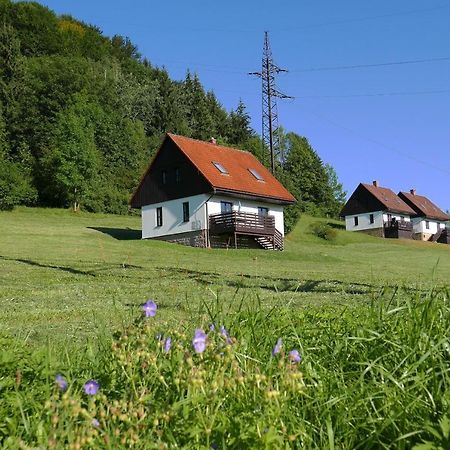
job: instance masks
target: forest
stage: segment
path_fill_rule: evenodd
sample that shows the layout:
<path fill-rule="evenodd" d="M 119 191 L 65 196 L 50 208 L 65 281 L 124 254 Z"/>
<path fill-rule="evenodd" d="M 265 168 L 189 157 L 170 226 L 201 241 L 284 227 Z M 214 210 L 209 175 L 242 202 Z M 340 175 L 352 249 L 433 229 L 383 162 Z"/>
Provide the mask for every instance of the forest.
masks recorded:
<path fill-rule="evenodd" d="M 164 67 L 157 67 L 139 53 L 137 46 L 126 37 L 115 35 L 111 37 L 104 36 L 99 28 L 67 15 L 60 16 L 36 2 L 16 2 L 0 0 L 0 209 L 11 209 L 16 205 L 74 208 L 89 211 L 122 214 L 130 213 L 128 202 L 145 168 L 167 132 L 205 140 L 215 137 L 219 143 L 251 151 L 265 163 L 269 164 L 268 151 L 262 147 L 261 137 L 251 127 L 251 120 L 241 100 L 232 111 L 226 111 L 212 91 L 205 91 L 198 76 L 187 69 L 184 80 L 172 80 Z M 336 217 L 346 197 L 334 168 L 324 163 L 305 137 L 279 129 L 286 159 L 277 161 L 276 175 L 297 198 L 298 203 L 287 210 L 287 230 L 292 228 L 301 212 Z"/>

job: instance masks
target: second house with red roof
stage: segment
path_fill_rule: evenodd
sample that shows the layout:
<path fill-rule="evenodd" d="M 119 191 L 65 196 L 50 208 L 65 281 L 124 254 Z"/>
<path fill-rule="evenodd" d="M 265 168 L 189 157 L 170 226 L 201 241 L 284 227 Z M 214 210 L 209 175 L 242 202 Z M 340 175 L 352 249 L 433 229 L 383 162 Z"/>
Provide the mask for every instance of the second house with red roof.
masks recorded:
<path fill-rule="evenodd" d="M 251 153 L 219 145 L 215 141 L 205 142 L 168 133 L 144 175 L 130 202 L 131 207 L 142 209 L 142 238 L 160 239 L 193 246 L 206 247 L 260 248 L 282 250 L 284 239 L 284 219 L 283 208 L 295 202 L 295 198 L 281 184 Z"/>

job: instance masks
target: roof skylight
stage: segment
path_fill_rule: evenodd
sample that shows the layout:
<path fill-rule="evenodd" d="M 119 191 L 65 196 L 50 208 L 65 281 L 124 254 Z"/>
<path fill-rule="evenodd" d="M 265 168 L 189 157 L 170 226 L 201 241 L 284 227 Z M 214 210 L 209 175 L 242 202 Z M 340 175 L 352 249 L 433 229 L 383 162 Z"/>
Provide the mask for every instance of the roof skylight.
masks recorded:
<path fill-rule="evenodd" d="M 212 161 L 212 164 L 218 169 L 221 174 L 229 174 L 229 173 L 225 167 L 220 163 L 216 161 Z"/>
<path fill-rule="evenodd" d="M 264 179 L 256 170 L 252 168 L 248 168 L 248 171 L 259 181 L 264 181 Z"/>

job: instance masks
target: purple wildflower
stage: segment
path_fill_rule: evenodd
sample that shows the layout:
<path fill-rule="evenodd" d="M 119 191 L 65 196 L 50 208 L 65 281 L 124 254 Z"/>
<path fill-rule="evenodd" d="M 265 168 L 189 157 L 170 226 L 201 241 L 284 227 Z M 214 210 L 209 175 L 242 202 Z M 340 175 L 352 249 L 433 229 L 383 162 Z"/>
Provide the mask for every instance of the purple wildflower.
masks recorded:
<path fill-rule="evenodd" d="M 68 383 L 67 381 L 62 375 L 58 374 L 57 374 L 55 378 L 55 382 L 58 387 L 62 392 L 66 391 L 68 387 Z"/>
<path fill-rule="evenodd" d="M 302 359 L 298 351 L 298 350 L 295 349 L 289 352 L 289 358 L 292 363 L 299 363 L 301 360 Z"/>
<path fill-rule="evenodd" d="M 281 349 L 283 345 L 282 339 L 280 337 L 277 341 L 277 342 L 272 351 L 272 355 L 274 356 L 279 353 L 280 353 Z"/>
<path fill-rule="evenodd" d="M 205 333 L 202 329 L 196 329 L 195 332 L 192 342 L 194 348 L 197 353 L 202 353 L 206 348 L 206 341 L 207 337 Z"/>
<path fill-rule="evenodd" d="M 213 332 L 214 330 L 215 332 L 215 324 L 213 323 L 212 322 L 209 326 L 209 330 Z"/>
<path fill-rule="evenodd" d="M 156 315 L 157 306 L 155 302 L 152 300 L 148 300 L 142 307 L 146 317 L 152 317 Z"/>
<path fill-rule="evenodd" d="M 93 427 L 98 428 L 100 425 L 99 421 L 95 418 L 93 418 L 91 423 Z"/>
<path fill-rule="evenodd" d="M 227 345 L 232 343 L 232 340 L 228 332 L 224 326 L 223 324 L 220 328 L 220 332 L 223 337 L 225 337 Z"/>
<path fill-rule="evenodd" d="M 98 391 L 100 387 L 99 383 L 95 380 L 91 379 L 84 384 L 84 390 L 87 395 L 95 395 Z"/>
<path fill-rule="evenodd" d="M 167 353 L 170 351 L 171 347 L 172 341 L 170 337 L 167 337 L 164 342 L 164 352 Z"/>

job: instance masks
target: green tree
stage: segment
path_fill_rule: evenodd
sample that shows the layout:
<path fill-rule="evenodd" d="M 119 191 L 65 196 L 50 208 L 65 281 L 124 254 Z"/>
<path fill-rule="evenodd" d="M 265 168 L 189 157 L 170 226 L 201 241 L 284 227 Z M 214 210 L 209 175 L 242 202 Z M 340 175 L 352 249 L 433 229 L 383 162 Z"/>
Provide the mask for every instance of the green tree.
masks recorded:
<path fill-rule="evenodd" d="M 44 156 L 41 161 L 44 173 L 48 175 L 45 185 L 42 190 L 47 194 L 49 200 L 58 206 L 67 206 L 72 205 L 75 211 L 79 209 L 85 197 L 96 188 L 98 179 L 98 171 L 100 163 L 100 158 L 95 143 L 95 124 L 100 111 L 98 105 L 90 103 L 82 96 L 76 96 L 74 103 L 65 110 L 58 113 L 55 127 L 49 150 Z"/>
<path fill-rule="evenodd" d="M 229 124 L 230 122 L 228 138 L 230 144 L 239 145 L 245 146 L 250 139 L 254 136 L 254 132 L 250 125 L 250 117 L 246 110 L 245 104 L 243 102 L 241 98 L 235 111 L 231 111 L 230 115 Z"/>
<path fill-rule="evenodd" d="M 347 193 L 344 191 L 342 183 L 340 183 L 336 172 L 334 168 L 329 164 L 325 164 L 325 170 L 327 174 L 328 178 L 328 184 L 330 188 L 330 195 L 328 206 L 327 208 L 330 215 L 334 217 L 338 217 L 340 212 L 346 201 L 346 197 Z"/>

